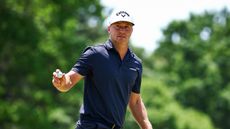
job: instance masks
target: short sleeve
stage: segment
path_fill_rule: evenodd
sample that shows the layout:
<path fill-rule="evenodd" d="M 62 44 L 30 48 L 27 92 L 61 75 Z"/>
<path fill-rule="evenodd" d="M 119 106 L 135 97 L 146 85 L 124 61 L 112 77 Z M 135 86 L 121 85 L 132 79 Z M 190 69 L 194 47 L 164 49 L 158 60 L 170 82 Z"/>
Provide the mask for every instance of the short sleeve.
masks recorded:
<path fill-rule="evenodd" d="M 80 57 L 76 62 L 74 66 L 73 66 L 71 70 L 80 74 L 83 76 L 85 76 L 89 73 L 91 68 L 92 68 L 92 63 L 91 59 L 92 61 L 92 57 L 94 53 L 94 52 L 92 48 L 93 47 L 87 47 L 83 52 Z"/>
<path fill-rule="evenodd" d="M 140 93 L 141 88 L 142 74 L 142 66 L 141 63 L 139 68 L 137 68 L 137 71 L 138 75 L 134 85 L 132 89 L 132 92 L 139 93 Z"/>

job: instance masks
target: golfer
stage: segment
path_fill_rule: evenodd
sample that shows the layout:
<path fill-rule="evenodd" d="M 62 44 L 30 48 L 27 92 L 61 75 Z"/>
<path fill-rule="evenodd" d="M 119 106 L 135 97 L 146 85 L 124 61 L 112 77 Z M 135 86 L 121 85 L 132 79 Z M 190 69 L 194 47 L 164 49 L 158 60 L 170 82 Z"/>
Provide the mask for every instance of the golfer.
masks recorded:
<path fill-rule="evenodd" d="M 84 92 L 83 103 L 80 110 L 80 117 L 76 125 L 76 129 L 121 129 L 125 120 L 126 111 L 128 106 L 141 129 L 152 129 L 152 126 L 148 118 L 146 109 L 143 102 L 140 94 L 142 74 L 142 65 L 141 61 L 129 47 L 129 40 L 133 30 L 134 23 L 132 15 L 128 12 L 124 10 L 115 10 L 109 18 L 107 30 L 109 35 L 109 39 L 102 44 L 89 47 L 85 49 L 76 63 L 68 73 L 62 73 L 58 68 L 53 74 L 53 78 L 52 83 L 59 91 L 63 92 L 67 91 L 77 84 L 79 80 L 84 79 Z"/>

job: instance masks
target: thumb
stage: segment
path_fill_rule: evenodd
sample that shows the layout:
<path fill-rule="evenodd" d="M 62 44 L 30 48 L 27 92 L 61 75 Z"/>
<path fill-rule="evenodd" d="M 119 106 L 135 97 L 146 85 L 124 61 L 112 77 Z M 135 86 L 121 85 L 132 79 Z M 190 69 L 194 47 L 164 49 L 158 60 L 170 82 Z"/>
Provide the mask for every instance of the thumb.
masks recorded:
<path fill-rule="evenodd" d="M 60 82 L 65 85 L 66 83 L 66 79 L 67 81 L 66 76 L 65 72 L 64 74 L 63 72 L 60 78 L 58 78 L 62 81 Z"/>

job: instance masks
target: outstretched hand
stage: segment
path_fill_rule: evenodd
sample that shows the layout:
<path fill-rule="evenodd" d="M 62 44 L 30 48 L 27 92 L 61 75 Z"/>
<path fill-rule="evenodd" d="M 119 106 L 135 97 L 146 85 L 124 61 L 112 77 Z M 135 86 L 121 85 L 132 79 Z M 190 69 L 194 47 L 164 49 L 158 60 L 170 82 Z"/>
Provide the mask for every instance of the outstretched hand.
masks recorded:
<path fill-rule="evenodd" d="M 65 86 L 66 82 L 65 73 L 63 73 L 59 70 L 61 69 L 56 69 L 55 73 L 54 71 L 53 74 L 53 78 L 52 82 L 55 88 L 56 87 L 58 89 L 64 86 Z"/>

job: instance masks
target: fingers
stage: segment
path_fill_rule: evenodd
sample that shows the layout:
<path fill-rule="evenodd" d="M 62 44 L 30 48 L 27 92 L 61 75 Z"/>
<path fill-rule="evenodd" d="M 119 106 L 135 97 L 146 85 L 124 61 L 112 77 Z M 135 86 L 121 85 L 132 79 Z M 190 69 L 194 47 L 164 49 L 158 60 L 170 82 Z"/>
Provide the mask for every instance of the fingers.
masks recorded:
<path fill-rule="evenodd" d="M 53 76 L 56 78 L 62 78 L 64 74 L 65 73 L 63 73 L 58 69 L 57 68 L 55 72 L 53 72 Z"/>
<path fill-rule="evenodd" d="M 55 77 L 54 76 L 52 80 L 53 86 L 57 88 L 61 86 L 61 80 Z"/>
<path fill-rule="evenodd" d="M 60 87 L 62 84 L 63 86 L 63 84 L 65 81 L 65 76 L 64 75 L 66 74 L 63 73 L 58 69 L 57 68 L 55 72 L 53 72 L 53 77 L 52 82 L 55 87 Z"/>
<path fill-rule="evenodd" d="M 56 69 L 55 73 L 56 72 L 61 72 L 61 70 L 60 69 Z"/>

